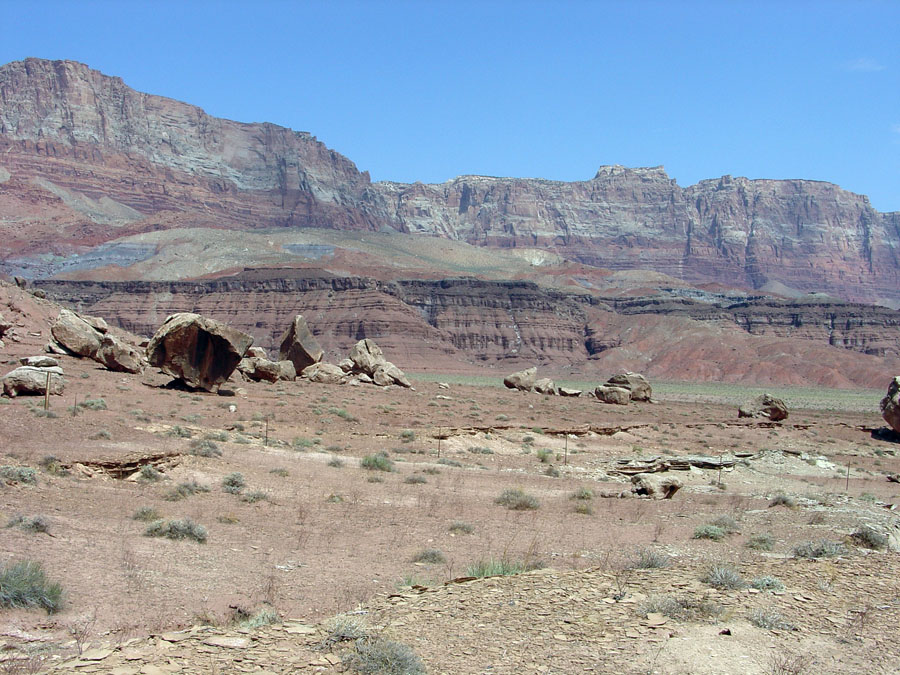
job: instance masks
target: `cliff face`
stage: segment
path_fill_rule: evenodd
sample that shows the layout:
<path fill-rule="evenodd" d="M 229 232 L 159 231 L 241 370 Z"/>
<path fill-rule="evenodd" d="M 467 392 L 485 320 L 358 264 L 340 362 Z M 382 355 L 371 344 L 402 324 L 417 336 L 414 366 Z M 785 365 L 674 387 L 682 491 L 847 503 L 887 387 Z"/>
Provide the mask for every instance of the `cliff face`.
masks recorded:
<path fill-rule="evenodd" d="M 449 372 L 495 366 L 504 369 L 527 364 L 582 374 L 628 368 L 671 379 L 841 386 L 871 386 L 900 364 L 900 312 L 870 306 L 828 302 L 778 302 L 763 298 L 735 304 L 713 304 L 660 296 L 603 301 L 592 296 L 551 291 L 529 282 L 491 282 L 469 279 L 380 281 L 358 277 L 301 276 L 266 278 L 259 269 L 231 279 L 200 282 L 35 282 L 56 300 L 140 334 L 151 335 L 171 312 L 194 311 L 226 322 L 255 336 L 254 343 L 272 350 L 295 314 L 303 313 L 330 360 L 338 361 L 359 338 L 374 338 L 401 367 Z"/>
<path fill-rule="evenodd" d="M 486 246 L 546 248 L 574 261 L 615 269 L 653 269 L 690 282 L 714 281 L 756 289 L 774 281 L 802 291 L 818 291 L 855 301 L 900 303 L 900 213 L 879 214 L 864 197 L 822 182 L 753 180 L 728 176 L 682 188 L 660 168 L 602 167 L 592 180 L 573 182 L 464 176 L 439 185 L 370 183 L 368 175 L 309 135 L 269 124 L 245 124 L 211 117 L 195 106 L 134 91 L 121 81 L 74 62 L 31 59 L 0 66 L 0 234 L 6 242 L 0 256 L 53 252 L 65 246 L 92 246 L 134 232 L 192 226 L 227 228 L 304 227 L 420 232 Z"/>

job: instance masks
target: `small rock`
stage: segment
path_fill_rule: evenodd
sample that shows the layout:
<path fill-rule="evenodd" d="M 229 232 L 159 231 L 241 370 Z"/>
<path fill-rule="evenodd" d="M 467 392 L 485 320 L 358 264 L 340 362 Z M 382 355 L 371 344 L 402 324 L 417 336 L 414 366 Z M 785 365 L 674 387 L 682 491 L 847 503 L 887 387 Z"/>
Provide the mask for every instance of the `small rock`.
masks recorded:
<path fill-rule="evenodd" d="M 19 362 L 23 365 L 39 368 L 58 367 L 60 362 L 56 359 L 49 356 L 41 356 L 21 357 Z"/>

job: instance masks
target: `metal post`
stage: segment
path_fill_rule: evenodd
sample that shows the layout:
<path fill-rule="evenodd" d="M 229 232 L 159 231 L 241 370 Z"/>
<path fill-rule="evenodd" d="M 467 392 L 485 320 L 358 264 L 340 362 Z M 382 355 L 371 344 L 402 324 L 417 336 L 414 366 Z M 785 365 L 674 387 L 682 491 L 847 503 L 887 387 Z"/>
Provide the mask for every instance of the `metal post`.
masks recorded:
<path fill-rule="evenodd" d="M 567 451 L 568 445 L 568 434 L 565 434 L 565 442 L 564 461 L 564 465 L 567 465 L 567 461 L 568 449 Z"/>
<path fill-rule="evenodd" d="M 721 482 L 722 460 L 722 453 L 720 453 L 719 458 L 720 459 L 718 471 L 717 486 L 717 487 L 721 488 Z"/>
<path fill-rule="evenodd" d="M 49 401 L 51 381 L 51 373 L 47 372 L 45 392 L 44 409 L 45 411 L 49 409 Z"/>
<path fill-rule="evenodd" d="M 849 495 L 849 486 L 850 470 L 852 462 L 851 460 L 850 462 L 848 462 L 846 478 L 846 485 L 845 490 Z"/>
<path fill-rule="evenodd" d="M 268 444 L 268 440 L 269 422 L 269 417 L 270 416 L 266 415 L 265 420 L 265 439 L 264 444 L 267 448 Z"/>
<path fill-rule="evenodd" d="M 438 458 L 440 458 L 441 454 L 441 449 L 442 431 L 442 427 L 439 427 L 438 440 Z"/>

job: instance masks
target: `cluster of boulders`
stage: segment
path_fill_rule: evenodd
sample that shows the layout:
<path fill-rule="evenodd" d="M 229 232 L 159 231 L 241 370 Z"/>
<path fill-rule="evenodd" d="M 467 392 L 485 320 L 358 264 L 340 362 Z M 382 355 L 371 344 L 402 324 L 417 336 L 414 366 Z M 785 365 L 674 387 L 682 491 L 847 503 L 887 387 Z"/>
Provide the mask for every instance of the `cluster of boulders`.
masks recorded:
<path fill-rule="evenodd" d="M 610 377 L 606 383 L 597 387 L 593 393 L 600 402 L 623 405 L 627 404 L 631 401 L 651 401 L 652 389 L 646 378 L 640 374 L 629 372 Z M 537 367 L 533 367 L 513 373 L 504 378 L 504 384 L 507 388 L 549 395 L 571 396 L 575 397 L 583 395 L 582 390 L 560 387 L 556 387 L 553 381 L 548 378 L 537 378 Z"/>
<path fill-rule="evenodd" d="M 15 397 L 19 395 L 44 395 L 48 392 L 54 395 L 62 395 L 65 385 L 64 374 L 57 360 L 51 357 L 43 355 L 39 356 L 25 357 L 20 359 L 21 366 L 2 377 L 2 386 L 3 394 L 10 397 Z"/>
<path fill-rule="evenodd" d="M 91 358 L 111 370 L 120 372 L 141 373 L 146 364 L 143 354 L 136 348 L 110 334 L 108 324 L 101 318 L 80 315 L 69 310 L 62 309 L 50 330 L 54 341 L 47 345 L 47 352 L 72 355 Z"/>
<path fill-rule="evenodd" d="M 386 359 L 381 348 L 372 339 L 362 339 L 354 345 L 348 356 L 336 365 L 320 362 L 308 367 L 302 371 L 301 376 L 311 381 L 317 382 L 354 385 L 363 384 L 372 384 L 380 386 L 398 385 L 410 389 L 411 383 L 403 371 Z"/>
<path fill-rule="evenodd" d="M 767 419 L 771 421 L 780 421 L 786 419 L 789 413 L 786 405 L 784 401 L 768 394 L 761 394 L 748 403 L 740 407 L 738 411 L 739 418 L 760 418 Z"/>
<path fill-rule="evenodd" d="M 5 319 L 2 313 L 0 313 L 0 349 L 6 348 L 2 338 L 4 338 L 8 332 L 12 329 L 13 325 L 12 323 Z"/>

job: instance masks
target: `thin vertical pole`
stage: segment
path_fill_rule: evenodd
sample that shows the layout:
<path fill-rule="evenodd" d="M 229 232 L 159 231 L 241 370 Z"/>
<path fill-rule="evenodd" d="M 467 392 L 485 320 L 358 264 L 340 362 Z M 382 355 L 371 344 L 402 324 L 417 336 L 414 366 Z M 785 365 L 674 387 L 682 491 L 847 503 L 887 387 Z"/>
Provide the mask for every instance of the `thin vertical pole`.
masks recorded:
<path fill-rule="evenodd" d="M 269 421 L 269 416 L 267 415 L 266 414 L 265 421 L 265 439 L 264 444 L 267 448 L 268 444 Z"/>
<path fill-rule="evenodd" d="M 846 485 L 845 490 L 848 494 L 849 492 L 849 488 L 850 468 L 852 463 L 852 459 L 850 462 L 848 462 L 846 478 Z"/>
<path fill-rule="evenodd" d="M 44 409 L 45 411 L 49 409 L 49 401 L 51 381 L 51 373 L 47 371 L 45 392 Z"/>
<path fill-rule="evenodd" d="M 441 449 L 442 431 L 442 427 L 439 427 L 438 440 L 438 458 L 440 458 L 441 454 Z"/>
<path fill-rule="evenodd" d="M 717 487 L 721 487 L 721 482 L 722 460 L 722 453 L 720 453 L 719 458 L 718 478 L 717 479 Z"/>
<path fill-rule="evenodd" d="M 565 434 L 565 442 L 564 461 L 564 465 L 567 465 L 568 445 L 568 434 Z"/>

